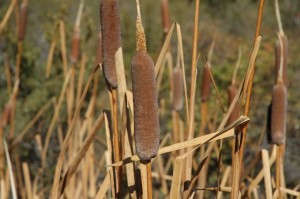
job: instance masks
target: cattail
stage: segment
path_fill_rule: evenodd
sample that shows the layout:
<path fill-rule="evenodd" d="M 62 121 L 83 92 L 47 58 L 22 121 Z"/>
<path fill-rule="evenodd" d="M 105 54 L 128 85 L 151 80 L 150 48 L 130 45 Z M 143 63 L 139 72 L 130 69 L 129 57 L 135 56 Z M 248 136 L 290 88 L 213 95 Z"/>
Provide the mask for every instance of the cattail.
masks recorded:
<path fill-rule="evenodd" d="M 117 80 L 115 62 L 115 54 L 121 45 L 121 36 L 120 25 L 119 6 L 117 0 L 102 0 L 100 8 L 101 22 L 102 41 L 103 57 L 103 67 L 104 75 L 107 81 L 111 87 L 116 88 L 117 86 Z"/>
<path fill-rule="evenodd" d="M 77 27 L 76 29 L 75 27 L 72 39 L 71 57 L 71 61 L 74 63 L 77 63 L 79 59 L 80 49 L 80 31 Z"/>
<path fill-rule="evenodd" d="M 137 47 L 136 45 L 137 52 L 133 58 L 131 63 L 132 81 L 133 96 L 134 110 L 134 129 L 136 148 L 137 154 L 141 160 L 148 161 L 152 158 L 156 156 L 158 151 L 159 145 L 159 126 L 158 103 L 158 95 L 156 87 L 156 83 L 154 65 L 152 59 L 147 52 L 145 36 L 138 8 L 138 15 L 136 24 L 137 28 L 136 34 L 137 38 Z"/>
<path fill-rule="evenodd" d="M 180 67 L 176 67 L 173 72 L 173 106 L 175 110 L 180 111 L 182 109 L 183 105 L 183 76 L 182 71 Z"/>
<path fill-rule="evenodd" d="M 210 78 L 209 69 L 210 65 L 211 64 L 207 63 L 207 67 L 204 67 L 203 74 L 202 83 L 201 96 L 202 102 L 204 102 L 208 100 L 210 93 L 210 83 L 211 85 Z"/>
<path fill-rule="evenodd" d="M 27 19 L 28 9 L 28 1 L 26 0 L 24 0 L 21 5 L 20 10 L 20 23 L 18 33 L 18 39 L 19 41 L 23 41 L 25 36 L 26 30 Z"/>
<path fill-rule="evenodd" d="M 286 127 L 286 119 L 287 99 L 287 94 L 285 86 L 283 82 L 279 82 L 273 87 L 272 102 L 271 125 L 271 132 L 272 142 L 275 144 L 279 145 L 284 143 L 285 141 Z"/>
<path fill-rule="evenodd" d="M 170 28 L 170 24 L 169 11 L 169 7 L 168 0 L 162 0 L 161 3 L 161 9 L 162 19 L 163 31 L 165 35 L 167 34 Z"/>
<path fill-rule="evenodd" d="M 229 107 L 232 102 L 238 91 L 238 87 L 234 85 L 230 84 L 232 85 L 228 86 L 227 90 L 228 94 L 228 105 Z M 233 123 L 237 118 L 238 120 L 238 118 L 240 114 L 240 106 L 237 104 L 236 104 L 228 120 L 228 124 L 229 124 Z"/>
<path fill-rule="evenodd" d="M 101 63 L 102 63 L 102 39 L 101 32 L 99 32 L 98 37 L 98 42 L 97 51 L 95 65 L 97 65 Z"/>

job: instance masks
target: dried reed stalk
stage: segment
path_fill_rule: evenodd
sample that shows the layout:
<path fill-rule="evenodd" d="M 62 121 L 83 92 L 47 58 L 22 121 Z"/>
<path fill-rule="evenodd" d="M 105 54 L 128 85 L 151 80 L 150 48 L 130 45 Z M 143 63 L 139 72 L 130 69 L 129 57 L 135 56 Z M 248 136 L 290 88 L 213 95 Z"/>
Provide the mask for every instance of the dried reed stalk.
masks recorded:
<path fill-rule="evenodd" d="M 57 39 L 53 38 L 50 46 L 47 60 L 46 67 L 46 72 L 45 77 L 48 78 L 49 78 L 52 64 L 53 60 L 53 57 L 56 46 L 56 40 Z"/>
<path fill-rule="evenodd" d="M 117 51 L 121 45 L 121 39 L 120 20 L 118 0 L 102 0 L 100 8 L 101 24 L 102 41 L 103 59 L 103 70 L 106 80 L 111 87 L 116 88 L 117 86 L 117 79 L 115 61 L 115 55 Z"/>
<path fill-rule="evenodd" d="M 59 20 L 59 31 L 60 37 L 61 53 L 62 57 L 63 65 L 64 76 L 66 77 L 68 70 L 67 54 L 66 45 L 65 27 L 65 24 L 63 20 Z"/>
<path fill-rule="evenodd" d="M 17 2 L 17 0 L 12 0 L 10 3 L 10 4 L 0 24 L 0 34 L 6 25 L 7 21 L 8 21 L 15 6 Z"/>
<path fill-rule="evenodd" d="M 194 128 L 195 102 L 195 97 L 196 77 L 196 62 L 197 58 L 198 28 L 198 22 L 199 14 L 200 0 L 196 0 L 195 5 L 194 27 L 193 37 L 192 58 L 191 78 L 190 93 L 189 109 L 188 132 L 187 140 L 193 139 L 194 135 Z M 184 180 L 188 182 L 191 180 L 192 158 L 190 155 L 186 160 L 185 171 Z M 186 190 L 186 186 L 184 189 Z M 188 185 L 188 184 L 189 183 L 185 184 Z"/>

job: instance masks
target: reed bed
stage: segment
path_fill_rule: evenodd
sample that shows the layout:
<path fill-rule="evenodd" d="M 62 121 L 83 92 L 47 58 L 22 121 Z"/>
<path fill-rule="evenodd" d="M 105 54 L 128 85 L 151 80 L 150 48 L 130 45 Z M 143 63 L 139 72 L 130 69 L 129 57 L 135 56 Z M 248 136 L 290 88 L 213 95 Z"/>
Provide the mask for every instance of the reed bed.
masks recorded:
<path fill-rule="evenodd" d="M 29 199 L 58 198 L 229 198 L 291 198 L 300 197 L 299 187 L 288 187 L 285 181 L 285 148 L 287 141 L 287 92 L 288 80 L 287 53 L 288 43 L 281 24 L 278 1 L 275 2 L 276 12 L 279 30 L 275 53 L 276 59 L 274 75 L 276 79 L 273 89 L 267 130 L 272 141 L 268 148 L 259 144 L 253 158 L 248 163 L 243 158 L 247 155 L 246 134 L 252 127 L 247 125 L 252 122 L 250 105 L 255 74 L 256 62 L 264 38 L 259 35 L 263 13 L 264 1 L 259 1 L 253 48 L 248 57 L 242 59 L 242 53 L 240 49 L 233 72 L 232 79 L 228 87 L 228 108 L 222 102 L 227 90 L 221 91 L 212 58 L 218 56 L 217 39 L 212 40 L 207 55 L 197 47 L 202 38 L 198 31 L 202 21 L 199 0 L 194 1 L 194 18 L 193 33 L 189 35 L 192 48 L 191 63 L 189 67 L 183 57 L 190 56 L 184 48 L 181 27 L 178 23 L 171 24 L 169 7 L 173 2 L 166 0 L 160 2 L 164 41 L 161 48 L 157 54 L 150 52 L 147 28 L 147 20 L 141 21 L 147 14 L 143 8 L 145 2 L 136 0 L 137 15 L 135 25 L 136 52 L 132 52 L 131 63 L 124 63 L 122 41 L 127 41 L 121 33 L 121 13 L 123 8 L 118 0 L 101 0 L 99 27 L 93 39 L 96 49 L 93 55 L 87 53 L 84 44 L 84 27 L 80 20 L 85 18 L 84 0 L 80 1 L 77 16 L 71 32 L 64 18 L 55 19 L 53 30 L 59 34 L 51 36 L 44 68 L 45 82 L 55 78 L 62 80 L 58 93 L 46 100 L 21 131 L 15 130 L 15 125 L 19 122 L 15 114 L 19 100 L 18 95 L 24 88 L 22 84 L 22 64 L 23 40 L 26 44 L 25 29 L 30 29 L 30 23 L 26 22 L 29 3 L 24 0 L 21 6 L 16 48 L 18 52 L 15 64 L 10 66 L 10 54 L 5 55 L 5 73 L 8 97 L 5 108 L 0 111 L 0 199 L 15 198 Z M 34 145 L 36 155 L 39 163 L 35 165 L 29 160 L 22 157 L 22 146 L 27 143 Z M 5 34 L 7 23 L 15 23 L 10 20 L 11 12 L 18 8 L 17 1 L 12 0 L 0 25 L 0 34 Z M 242 69 L 238 72 L 239 65 L 248 64 L 246 69 Z M 11 67 L 15 67 L 16 74 L 11 72 Z M 133 87 L 126 87 L 130 82 Z M 227 153 L 228 148 L 233 152 Z M 125 73 L 131 70 L 131 74 Z"/>

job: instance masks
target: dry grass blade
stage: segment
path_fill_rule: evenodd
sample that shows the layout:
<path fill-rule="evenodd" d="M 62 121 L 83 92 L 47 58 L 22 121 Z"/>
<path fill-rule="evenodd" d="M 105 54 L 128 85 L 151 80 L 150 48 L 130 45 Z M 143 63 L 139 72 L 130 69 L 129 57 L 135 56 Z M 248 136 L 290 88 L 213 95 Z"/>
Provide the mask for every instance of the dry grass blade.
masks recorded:
<path fill-rule="evenodd" d="M 111 185 L 110 182 L 110 178 L 109 173 L 107 173 L 97 193 L 95 197 L 95 199 L 101 199 L 105 198 L 105 195 Z"/>
<path fill-rule="evenodd" d="M 51 70 L 52 63 L 53 61 L 53 57 L 56 46 L 56 40 L 57 39 L 53 38 L 51 43 L 48 55 L 46 66 L 46 72 L 45 77 L 48 78 L 49 78 Z"/>
<path fill-rule="evenodd" d="M 175 199 L 180 198 L 180 191 L 183 168 L 183 159 L 181 159 L 177 158 L 175 162 L 175 166 L 174 167 L 172 181 L 170 193 L 170 198 L 174 198 Z"/>
<path fill-rule="evenodd" d="M 0 33 L 1 33 L 6 24 L 9 19 L 14 8 L 17 2 L 17 0 L 12 0 L 2 20 L 0 24 Z"/>
<path fill-rule="evenodd" d="M 158 154 L 163 154 L 168 153 L 182 149 L 188 148 L 189 147 L 200 146 L 209 142 L 213 142 L 218 140 L 227 138 L 232 137 L 235 135 L 235 128 L 238 129 L 242 129 L 248 124 L 249 120 L 250 119 L 244 116 L 240 116 L 240 118 L 235 122 L 231 124 L 224 129 L 220 131 L 195 138 L 188 141 L 186 141 L 178 143 L 165 147 L 161 148 L 158 150 Z M 140 159 L 135 155 L 134 155 L 123 160 L 123 161 L 112 164 L 111 166 L 120 166 L 124 164 L 129 163 L 132 161 L 137 161 Z"/>
<path fill-rule="evenodd" d="M 42 167 L 45 167 L 46 165 L 46 158 L 49 144 L 52 133 L 55 125 L 57 121 L 62 104 L 62 103 L 64 99 L 65 94 L 67 87 L 68 84 L 71 76 L 72 70 L 70 69 L 66 77 L 62 88 L 61 91 L 58 102 L 55 108 L 53 117 L 52 118 L 51 122 L 48 129 L 45 141 L 44 146 L 42 153 Z"/>
<path fill-rule="evenodd" d="M 94 139 L 104 120 L 103 114 L 101 114 L 96 121 L 91 131 L 91 132 L 85 140 L 78 153 L 72 161 L 69 166 L 62 180 L 61 190 L 61 194 L 63 193 L 71 178 L 73 176 L 77 169 L 81 160 L 82 160 Z"/>
<path fill-rule="evenodd" d="M 59 188 L 59 183 L 60 175 L 63 163 L 66 150 L 70 139 L 73 133 L 74 128 L 76 123 L 79 116 L 79 114 L 85 98 L 87 94 L 87 92 L 92 81 L 94 76 L 99 68 L 99 66 L 97 66 L 92 72 L 92 74 L 90 75 L 80 99 L 79 102 L 78 107 L 77 105 L 75 113 L 70 127 L 69 127 L 68 131 L 64 140 L 63 146 L 61 149 L 56 166 L 54 178 L 51 193 L 51 197 L 54 198 L 58 198 Z"/>
<path fill-rule="evenodd" d="M 55 99 L 53 98 L 51 98 L 39 111 L 34 117 L 21 132 L 12 142 L 10 146 L 10 150 L 14 149 L 22 140 L 23 138 L 29 131 L 33 126 L 39 119 L 46 110 L 52 106 L 49 105 L 53 104 L 53 103 Z"/>
<path fill-rule="evenodd" d="M 270 165 L 268 151 L 263 149 L 262 152 L 263 168 L 264 174 L 265 190 L 266 194 L 266 198 L 272 198 L 272 187 L 271 182 Z"/>
<path fill-rule="evenodd" d="M 223 111 L 224 114 L 226 112 L 220 96 L 218 89 L 215 82 L 212 74 L 210 68 L 209 63 L 207 63 L 207 62 L 203 54 L 202 53 L 202 57 L 205 63 L 205 67 L 207 71 L 209 74 L 211 80 L 213 84 L 217 94 L 219 102 L 220 102 L 221 107 Z"/>
<path fill-rule="evenodd" d="M 61 52 L 63 63 L 63 69 L 65 77 L 66 77 L 68 70 L 67 54 L 66 45 L 66 40 L 65 29 L 65 25 L 63 20 L 59 20 L 59 28 L 60 40 L 61 48 Z"/>
<path fill-rule="evenodd" d="M 208 158 L 209 157 L 205 157 L 200 163 L 201 164 L 199 164 L 194 176 L 191 180 L 191 184 L 190 182 L 188 189 L 184 192 L 184 197 L 182 197 L 186 199 L 189 198 L 191 196 L 194 185 L 195 187 L 196 182 L 200 176 L 200 173 L 202 169 Z"/>
<path fill-rule="evenodd" d="M 33 199 L 32 189 L 29 170 L 28 164 L 24 162 L 23 164 L 22 162 L 23 173 L 25 181 L 26 191 L 27 199 Z"/>

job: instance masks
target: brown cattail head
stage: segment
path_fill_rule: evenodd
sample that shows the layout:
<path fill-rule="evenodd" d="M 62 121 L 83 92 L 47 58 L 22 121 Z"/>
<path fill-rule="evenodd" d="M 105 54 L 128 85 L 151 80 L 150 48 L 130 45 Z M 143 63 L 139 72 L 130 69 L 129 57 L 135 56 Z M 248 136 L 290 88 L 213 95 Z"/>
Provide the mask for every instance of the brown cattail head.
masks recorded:
<path fill-rule="evenodd" d="M 28 12 L 28 1 L 26 0 L 22 2 L 20 9 L 20 21 L 18 33 L 18 39 L 19 41 L 23 41 L 25 37 L 26 31 L 27 18 Z"/>
<path fill-rule="evenodd" d="M 229 107 L 236 95 L 238 91 L 238 87 L 235 85 L 230 85 L 230 87 L 229 85 L 227 89 L 228 95 L 228 107 Z M 236 104 L 229 118 L 227 123 L 230 124 L 234 122 L 236 120 L 237 120 L 240 114 L 240 108 L 239 104 Z"/>
<path fill-rule="evenodd" d="M 151 58 L 147 53 L 143 52 L 137 52 L 133 58 L 131 63 L 132 79 L 133 98 L 134 108 L 134 130 L 137 154 L 142 161 L 147 161 L 156 156 L 158 151 L 159 145 L 159 126 L 158 103 L 158 95 L 156 87 L 155 73 L 154 68 L 154 64 Z"/>
<path fill-rule="evenodd" d="M 97 51 L 95 65 L 102 64 L 102 39 L 101 32 L 99 32 L 98 37 L 98 42 Z"/>
<path fill-rule="evenodd" d="M 183 76 L 182 71 L 180 67 L 176 67 L 173 72 L 173 106 L 175 110 L 180 111 L 182 109 L 183 105 Z"/>
<path fill-rule="evenodd" d="M 121 37 L 120 22 L 119 9 L 118 0 L 102 0 L 100 8 L 101 22 L 102 41 L 103 57 L 103 69 L 106 80 L 112 88 L 117 88 L 117 80 L 115 62 L 115 54 L 121 46 Z"/>
<path fill-rule="evenodd" d="M 165 35 L 167 34 L 170 28 L 170 24 L 169 9 L 169 5 L 168 0 L 161 0 L 161 11 L 162 17 L 163 31 Z"/>
<path fill-rule="evenodd" d="M 287 77 L 287 71 L 288 53 L 288 40 L 285 34 L 284 33 L 280 33 L 279 36 L 282 42 L 283 50 L 283 58 L 282 75 L 282 79 L 286 87 L 287 87 L 287 82 L 288 84 Z M 279 73 L 281 61 L 281 47 L 280 42 L 281 41 L 277 40 L 275 48 L 275 75 L 276 73 L 275 79 L 276 77 L 275 81 L 276 83 L 279 77 Z"/>
<path fill-rule="evenodd" d="M 282 82 L 279 82 L 273 87 L 272 102 L 271 124 L 272 143 L 277 144 L 277 145 L 284 144 L 285 140 L 286 128 L 286 120 L 287 100 L 287 94 L 285 86 Z"/>
<path fill-rule="evenodd" d="M 209 71 L 210 65 L 211 64 L 207 63 L 207 67 L 204 67 L 202 80 L 202 84 L 201 95 L 202 102 L 204 102 L 208 100 L 210 93 L 210 83 L 211 85 L 210 75 Z"/>
<path fill-rule="evenodd" d="M 80 51 L 80 30 L 77 28 L 75 28 L 73 34 L 72 41 L 71 56 L 71 60 L 73 63 L 77 63 L 79 59 Z"/>

